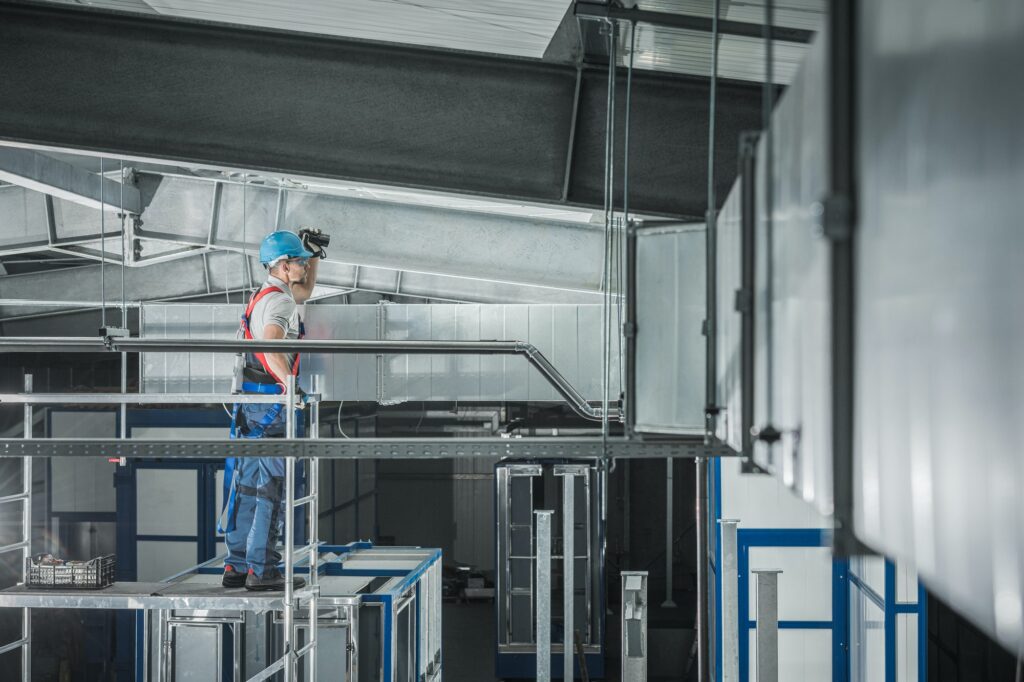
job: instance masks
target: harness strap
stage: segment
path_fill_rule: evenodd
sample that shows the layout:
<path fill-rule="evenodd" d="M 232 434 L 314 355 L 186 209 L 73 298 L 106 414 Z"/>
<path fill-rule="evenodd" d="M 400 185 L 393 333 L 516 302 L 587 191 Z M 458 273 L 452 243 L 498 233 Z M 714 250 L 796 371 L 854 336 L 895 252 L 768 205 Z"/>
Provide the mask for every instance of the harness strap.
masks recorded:
<path fill-rule="evenodd" d="M 261 289 L 251 297 L 242 319 L 242 327 L 244 338 L 248 340 L 254 340 L 250 325 L 251 315 L 255 307 L 264 296 L 273 293 L 286 293 L 278 286 L 269 286 Z M 264 353 L 258 353 L 254 352 L 253 355 L 267 374 L 274 378 L 276 382 L 284 386 L 286 382 L 270 368 Z M 298 376 L 300 363 L 300 355 L 296 353 L 290 371 L 291 375 Z M 304 325 L 300 320 L 299 331 L 299 339 L 304 338 Z"/>

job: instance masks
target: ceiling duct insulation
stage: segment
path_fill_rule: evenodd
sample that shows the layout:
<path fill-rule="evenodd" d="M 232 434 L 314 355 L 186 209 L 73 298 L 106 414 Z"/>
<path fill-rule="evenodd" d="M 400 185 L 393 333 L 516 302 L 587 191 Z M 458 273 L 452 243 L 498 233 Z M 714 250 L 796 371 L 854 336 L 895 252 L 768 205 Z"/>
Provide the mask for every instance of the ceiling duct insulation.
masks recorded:
<path fill-rule="evenodd" d="M 411 305 L 385 304 L 377 305 L 315 305 L 306 307 L 307 339 L 394 340 L 516 340 L 534 344 L 575 389 L 591 402 L 601 400 L 601 305 Z M 312 387 L 312 376 L 318 376 L 324 400 L 367 401 L 390 404 L 412 401 L 562 401 L 549 382 L 523 358 L 509 355 L 376 355 L 312 354 L 303 360 L 303 387 Z M 206 393 L 230 391 L 234 356 L 229 354 L 146 352 L 141 363 L 143 392 L 170 393 Z M 241 306 L 208 304 L 172 305 L 151 304 L 142 307 L 141 328 L 142 338 L 234 339 L 242 310 Z M 618 362 L 612 359 L 610 395 L 619 396 Z"/>

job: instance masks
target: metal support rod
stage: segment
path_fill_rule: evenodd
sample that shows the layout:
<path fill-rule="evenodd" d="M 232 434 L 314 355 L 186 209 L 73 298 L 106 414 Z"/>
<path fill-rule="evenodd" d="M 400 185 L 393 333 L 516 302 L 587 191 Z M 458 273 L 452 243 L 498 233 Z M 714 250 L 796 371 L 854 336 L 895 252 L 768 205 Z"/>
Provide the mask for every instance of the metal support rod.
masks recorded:
<path fill-rule="evenodd" d="M 21 647 L 27 644 L 29 640 L 25 639 L 20 639 L 0 647 L 0 655 L 4 654 L 8 652 Z"/>
<path fill-rule="evenodd" d="M 778 682 L 778 574 L 783 571 L 773 569 L 753 570 L 756 576 L 756 682 Z"/>
<path fill-rule="evenodd" d="M 142 394 L 130 393 L 96 393 L 24 394 L 0 394 L 0 403 L 21 404 L 100 404 L 105 405 L 128 404 L 156 404 L 160 405 L 179 404 L 197 405 L 230 402 L 264 404 L 275 404 L 280 402 L 280 394 L 248 394 L 156 393 Z M 307 400 L 318 400 L 318 396 L 309 394 Z"/>
<path fill-rule="evenodd" d="M 29 545 L 28 541 L 23 540 L 18 542 L 9 544 L 4 546 L 0 547 L 0 554 L 20 549 L 25 550 Z"/>
<path fill-rule="evenodd" d="M 563 680 L 569 681 L 574 679 L 573 667 L 574 599 L 575 594 L 574 575 L 575 539 L 574 498 L 575 476 L 566 472 L 562 477 L 563 493 L 562 505 L 563 525 L 563 629 Z"/>
<path fill-rule="evenodd" d="M 709 94 L 709 127 L 707 177 L 706 246 L 706 303 L 705 326 L 706 357 L 705 442 L 711 443 L 715 435 L 718 408 L 717 391 L 717 217 L 717 203 L 715 189 L 715 125 L 717 84 L 719 0 L 713 0 L 713 13 L 711 42 L 711 70 Z"/>
<path fill-rule="evenodd" d="M 121 404 L 120 409 L 120 436 L 122 440 L 127 439 L 128 435 L 127 418 L 127 402 Z M 121 394 L 127 394 L 127 353 L 122 351 L 120 364 L 121 370 Z M 126 458 L 123 457 L 119 459 L 119 464 L 123 467 L 126 463 Z"/>
<path fill-rule="evenodd" d="M 697 660 L 698 682 L 710 682 L 710 668 L 709 663 L 710 653 L 708 623 L 709 606 L 708 591 L 708 494 L 707 457 L 697 457 L 695 461 L 696 467 L 695 523 L 697 551 L 696 572 L 697 594 L 696 627 Z"/>
<path fill-rule="evenodd" d="M 294 508 L 295 462 L 294 456 L 285 457 L 285 505 L 284 562 L 285 566 L 283 619 L 284 623 L 284 655 L 287 659 L 284 676 L 285 682 L 293 682 L 297 677 L 297 659 L 294 654 L 295 645 L 294 640 L 294 587 L 293 583 L 294 569 L 294 546 L 295 530 Z M 295 393 L 295 375 L 289 375 L 286 380 L 286 423 L 286 440 L 294 440 L 296 436 Z"/>
<path fill-rule="evenodd" d="M 621 648 L 621 681 L 646 682 L 648 669 L 647 613 L 648 601 L 648 571 L 622 571 L 621 576 L 622 592 L 621 601 L 622 605 Z"/>
<path fill-rule="evenodd" d="M 673 519 L 674 515 L 673 508 L 674 497 L 673 490 L 674 467 L 672 458 L 666 458 L 666 538 L 665 556 L 666 576 L 665 601 L 661 604 L 662 608 L 677 608 L 673 599 L 673 549 L 674 545 L 673 530 Z"/>
<path fill-rule="evenodd" d="M 142 658 L 141 671 L 142 672 L 141 679 L 135 682 L 150 682 L 150 661 L 151 651 L 152 619 L 151 610 L 145 609 L 140 612 L 143 620 L 142 628 L 143 632 L 141 647 L 141 654 Z"/>
<path fill-rule="evenodd" d="M 536 544 L 535 582 L 536 588 L 536 619 L 535 632 L 536 654 L 536 682 L 551 682 L 551 531 L 553 511 L 547 510 L 535 510 Z"/>
<path fill-rule="evenodd" d="M 28 584 L 28 562 L 32 555 L 32 522 L 31 518 L 32 504 L 32 457 L 26 457 L 22 459 L 23 477 L 22 492 L 25 496 L 23 503 L 23 540 L 24 544 L 21 563 L 22 573 L 22 584 Z M 22 639 L 24 643 L 21 649 L 21 669 L 23 682 L 28 682 L 32 679 L 31 660 L 31 609 L 23 607 Z M 26 440 L 33 438 L 33 406 L 26 404 L 24 408 L 24 436 Z M 26 374 L 24 378 L 24 391 L 30 394 L 33 390 L 33 378 L 31 374 Z"/>
<path fill-rule="evenodd" d="M 156 682 L 169 682 L 170 678 L 170 673 L 169 668 L 171 657 L 171 643 L 168 638 L 167 627 L 167 612 L 163 609 L 157 609 L 154 615 L 154 629 L 156 633 L 157 641 L 156 647 L 158 652 L 157 657 L 157 663 L 155 667 L 155 672 Z"/>
<path fill-rule="evenodd" d="M 720 540 L 721 552 L 721 619 L 720 630 L 722 638 L 722 682 L 739 682 L 739 636 L 740 620 L 738 592 L 739 587 L 737 541 L 737 528 L 739 521 L 732 519 L 719 520 L 721 532 Z"/>

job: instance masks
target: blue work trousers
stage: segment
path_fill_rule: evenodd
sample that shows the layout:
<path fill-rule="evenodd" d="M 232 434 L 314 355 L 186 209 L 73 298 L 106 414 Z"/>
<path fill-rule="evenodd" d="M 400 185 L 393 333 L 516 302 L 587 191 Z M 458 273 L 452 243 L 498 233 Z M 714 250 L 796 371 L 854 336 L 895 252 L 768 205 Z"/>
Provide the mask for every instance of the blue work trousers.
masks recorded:
<path fill-rule="evenodd" d="M 229 531 L 224 535 L 228 552 L 226 561 L 234 570 L 244 573 L 250 569 L 258 576 L 274 575 L 282 556 L 275 547 L 281 537 L 284 517 L 285 479 L 284 458 L 250 458 L 238 458 L 232 485 L 235 498 L 233 518 L 228 520 Z M 272 406 L 263 404 L 241 404 L 239 414 L 239 422 L 243 422 L 251 434 Z M 284 437 L 285 420 L 283 411 L 268 425 L 263 426 L 261 437 Z M 244 428 L 241 437 L 247 437 Z"/>

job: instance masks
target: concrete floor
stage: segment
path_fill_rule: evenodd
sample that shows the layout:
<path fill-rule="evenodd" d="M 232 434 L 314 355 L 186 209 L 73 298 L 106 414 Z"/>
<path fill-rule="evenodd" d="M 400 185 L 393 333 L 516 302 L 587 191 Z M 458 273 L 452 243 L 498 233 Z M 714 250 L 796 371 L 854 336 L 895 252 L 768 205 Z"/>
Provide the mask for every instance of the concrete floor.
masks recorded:
<path fill-rule="evenodd" d="M 494 619 L 494 606 L 492 602 L 467 604 L 445 603 L 442 610 L 442 629 L 443 675 L 445 682 L 489 682 L 496 680 L 494 673 L 495 640 Z"/>

